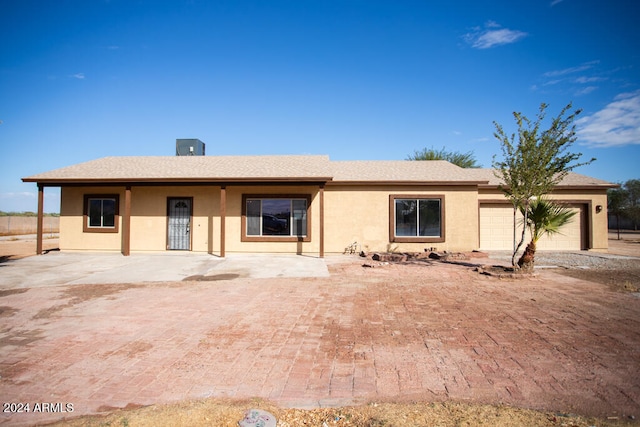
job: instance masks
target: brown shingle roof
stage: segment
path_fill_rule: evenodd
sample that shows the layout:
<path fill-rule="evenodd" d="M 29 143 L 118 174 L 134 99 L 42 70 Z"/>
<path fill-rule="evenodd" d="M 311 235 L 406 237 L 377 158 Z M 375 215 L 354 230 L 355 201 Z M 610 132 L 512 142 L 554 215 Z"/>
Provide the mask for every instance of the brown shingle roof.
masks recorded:
<path fill-rule="evenodd" d="M 137 156 L 135 157 L 107 157 L 78 164 L 23 178 L 24 181 L 50 183 L 54 182 L 131 181 L 135 182 L 150 181 L 223 181 L 252 180 L 256 181 L 299 180 L 325 181 L 331 179 L 328 172 L 329 156 Z"/>
<path fill-rule="evenodd" d="M 269 156 L 156 156 L 106 157 L 26 177 L 22 181 L 56 185 L 67 183 L 152 182 L 228 182 L 259 181 L 268 182 L 281 181 L 332 182 L 336 184 L 412 183 L 463 184 L 479 185 L 483 187 L 496 187 L 500 183 L 491 169 L 464 169 L 443 160 L 427 161 L 396 160 L 392 161 L 330 161 L 328 156 L 318 155 L 273 155 Z M 559 185 L 569 187 L 615 187 L 612 183 L 571 172 Z"/>
<path fill-rule="evenodd" d="M 609 182 L 588 176 L 572 172 L 571 172 L 557 185 L 560 187 L 597 187 L 612 188 L 618 186 Z M 495 176 L 494 169 L 486 168 L 480 168 L 476 169 L 469 169 L 467 170 L 470 175 L 477 178 L 475 179 L 487 181 L 489 182 L 483 186 L 492 187 L 496 187 L 501 184 L 501 180 Z"/>
<path fill-rule="evenodd" d="M 392 182 L 407 182 L 460 183 L 478 183 L 478 178 L 469 174 L 467 170 L 442 160 L 426 161 L 415 161 L 400 160 L 396 161 L 331 161 L 330 165 L 334 183 L 342 182 L 347 183 Z"/>

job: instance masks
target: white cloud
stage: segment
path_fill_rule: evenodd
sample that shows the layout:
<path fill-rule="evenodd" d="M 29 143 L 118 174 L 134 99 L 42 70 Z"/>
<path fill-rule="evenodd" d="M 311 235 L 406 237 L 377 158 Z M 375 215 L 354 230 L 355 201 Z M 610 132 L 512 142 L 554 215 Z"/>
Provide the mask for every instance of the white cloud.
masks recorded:
<path fill-rule="evenodd" d="M 556 79 L 554 80 L 550 80 L 542 84 L 545 86 L 554 85 L 561 83 L 564 80 L 560 79 Z"/>
<path fill-rule="evenodd" d="M 571 67 L 559 70 L 550 71 L 543 74 L 543 76 L 548 77 L 554 77 L 574 73 L 584 71 L 589 69 L 601 62 L 597 60 L 595 61 L 591 61 L 580 65 L 575 67 Z"/>
<path fill-rule="evenodd" d="M 582 144 L 592 147 L 601 148 L 640 144 L 640 90 L 634 92 L 621 94 L 615 97 L 613 102 L 607 105 L 604 109 L 576 121 L 578 141 Z"/>
<path fill-rule="evenodd" d="M 578 77 L 574 80 L 576 83 L 583 84 L 607 80 L 606 78 L 602 77 L 590 77 L 580 76 L 582 77 Z"/>
<path fill-rule="evenodd" d="M 596 86 L 587 86 L 585 87 L 580 89 L 575 92 L 576 97 L 577 96 L 586 95 L 598 89 L 598 87 Z"/>
<path fill-rule="evenodd" d="M 527 35 L 525 32 L 503 28 L 500 28 L 500 25 L 493 21 L 488 21 L 485 25 L 485 29 L 476 28 L 471 32 L 464 35 L 463 37 L 465 41 L 475 48 L 481 49 L 485 49 L 497 46 L 514 43 Z"/>
<path fill-rule="evenodd" d="M 81 80 L 86 78 L 85 77 L 84 73 L 77 73 L 71 76 L 74 78 L 79 79 Z"/>
<path fill-rule="evenodd" d="M 602 76 L 602 71 L 597 69 L 600 60 L 593 60 L 576 66 L 555 70 L 545 72 L 542 76 L 541 81 L 534 85 L 532 90 L 536 90 L 545 87 L 556 86 L 565 93 L 572 93 L 576 96 L 582 96 L 591 93 L 600 87 L 593 83 L 609 80 L 610 77 Z M 589 73 L 595 74 L 597 75 L 589 75 Z M 589 72 L 586 74 L 581 74 L 585 72 Z"/>
<path fill-rule="evenodd" d="M 550 4 L 551 8 L 552 7 L 562 2 L 564 0 L 552 0 Z"/>

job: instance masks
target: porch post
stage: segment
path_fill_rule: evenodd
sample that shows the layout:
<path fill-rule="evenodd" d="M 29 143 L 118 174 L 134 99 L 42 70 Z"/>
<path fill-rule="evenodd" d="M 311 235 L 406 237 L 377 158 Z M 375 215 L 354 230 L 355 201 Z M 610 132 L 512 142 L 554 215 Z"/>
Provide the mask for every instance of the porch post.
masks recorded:
<path fill-rule="evenodd" d="M 44 187 L 42 184 L 38 184 L 38 190 L 37 225 L 36 252 L 37 255 L 42 255 L 43 251 L 43 214 L 44 192 Z"/>
<path fill-rule="evenodd" d="M 226 229 L 226 186 L 222 184 L 221 188 L 220 199 L 220 256 L 225 258 L 225 251 Z"/>
<path fill-rule="evenodd" d="M 319 257 L 324 259 L 324 184 L 321 184 L 319 188 L 319 201 L 320 215 L 319 236 Z"/>
<path fill-rule="evenodd" d="M 127 185 L 125 189 L 124 208 L 122 219 L 122 253 L 125 257 L 130 255 L 130 227 L 131 205 L 131 186 Z"/>

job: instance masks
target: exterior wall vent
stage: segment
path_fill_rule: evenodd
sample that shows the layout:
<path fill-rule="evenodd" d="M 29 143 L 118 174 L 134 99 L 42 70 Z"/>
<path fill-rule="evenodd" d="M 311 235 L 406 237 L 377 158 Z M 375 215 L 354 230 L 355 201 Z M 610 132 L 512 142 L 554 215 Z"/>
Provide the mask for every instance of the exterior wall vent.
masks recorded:
<path fill-rule="evenodd" d="M 198 139 L 176 139 L 176 156 L 205 156 L 205 143 L 204 143 Z"/>

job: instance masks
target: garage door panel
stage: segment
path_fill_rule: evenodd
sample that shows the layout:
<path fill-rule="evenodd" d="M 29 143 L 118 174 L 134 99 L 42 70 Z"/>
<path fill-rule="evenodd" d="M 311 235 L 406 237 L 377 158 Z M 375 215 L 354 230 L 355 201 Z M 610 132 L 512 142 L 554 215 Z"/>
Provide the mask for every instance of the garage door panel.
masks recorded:
<path fill-rule="evenodd" d="M 510 250 L 513 246 L 513 210 L 512 206 L 503 204 L 483 204 L 480 208 L 480 237 L 481 249 L 486 250 Z M 518 233 L 521 233 L 521 226 L 518 226 Z M 518 219 L 522 218 L 518 211 Z"/>
<path fill-rule="evenodd" d="M 538 250 L 581 250 L 581 211 L 579 207 L 571 207 L 571 210 L 575 212 L 575 214 L 570 222 L 566 224 L 560 229 L 560 233 L 553 235 L 544 235 L 539 241 L 537 247 Z"/>
<path fill-rule="evenodd" d="M 506 204 L 481 204 L 480 209 L 480 250 L 513 250 L 513 206 Z M 571 222 L 567 224 L 561 229 L 561 233 L 553 236 L 544 236 L 538 241 L 537 250 L 581 250 L 582 225 L 581 205 L 570 206 L 576 213 Z M 522 216 L 518 211 L 517 216 L 518 225 L 517 238 L 519 239 L 522 231 L 521 224 Z M 528 230 L 525 239 L 525 245 L 531 240 Z"/>

